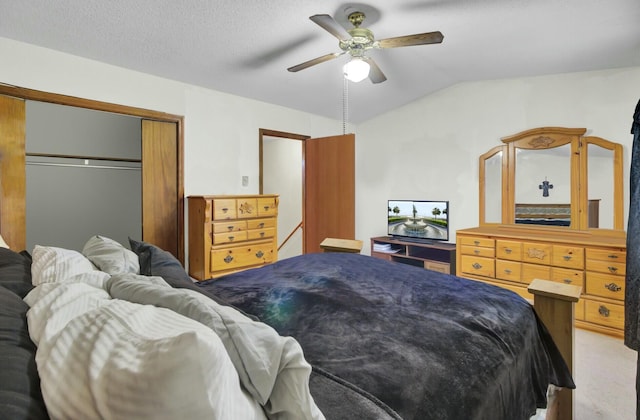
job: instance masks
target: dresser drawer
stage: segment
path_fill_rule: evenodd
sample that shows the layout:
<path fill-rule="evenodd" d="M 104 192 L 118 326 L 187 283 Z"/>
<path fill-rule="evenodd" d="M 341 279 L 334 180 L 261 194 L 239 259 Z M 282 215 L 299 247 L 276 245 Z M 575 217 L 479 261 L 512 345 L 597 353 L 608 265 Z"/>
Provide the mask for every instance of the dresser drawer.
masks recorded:
<path fill-rule="evenodd" d="M 461 253 L 465 255 L 471 255 L 491 258 L 495 257 L 495 248 L 480 247 L 471 245 L 461 245 Z"/>
<path fill-rule="evenodd" d="M 552 247 L 550 244 L 536 243 L 531 243 L 523 242 L 523 252 L 522 261 L 531 263 L 536 264 L 544 264 L 549 265 L 551 262 L 551 253 Z"/>
<path fill-rule="evenodd" d="M 277 215 L 278 202 L 277 198 L 259 198 L 257 203 L 258 211 L 258 216 L 273 216 Z"/>
<path fill-rule="evenodd" d="M 549 266 L 534 264 L 522 263 L 522 272 L 521 281 L 526 284 L 529 284 L 535 279 L 551 280 L 551 267 Z"/>
<path fill-rule="evenodd" d="M 243 241 L 247 240 L 247 231 L 235 231 L 237 232 L 214 233 L 213 238 L 213 244 L 216 245 L 225 244 Z"/>
<path fill-rule="evenodd" d="M 244 218 L 253 218 L 258 217 L 257 199 L 253 198 L 243 198 L 241 199 L 237 199 L 237 217 L 241 219 Z"/>
<path fill-rule="evenodd" d="M 481 276 L 490 277 L 495 277 L 495 267 L 494 260 L 490 258 L 476 257 L 475 256 L 463 255 L 462 258 L 461 268 L 464 273 Z"/>
<path fill-rule="evenodd" d="M 227 248 L 218 250 L 214 249 L 211 251 L 210 268 L 211 272 L 229 270 L 256 265 L 259 265 L 272 262 L 274 253 L 272 241 L 248 244 L 241 246 Z"/>
<path fill-rule="evenodd" d="M 249 240 L 270 238 L 274 237 L 275 233 L 275 229 L 273 228 L 266 228 L 264 229 L 259 229 L 251 230 L 247 231 L 248 237 Z"/>
<path fill-rule="evenodd" d="M 584 248 L 561 245 L 552 245 L 552 265 L 561 267 L 577 269 L 584 269 Z"/>
<path fill-rule="evenodd" d="M 212 202 L 212 206 L 213 220 L 236 219 L 236 199 L 213 199 Z"/>
<path fill-rule="evenodd" d="M 499 279 L 517 282 L 521 282 L 521 263 L 516 261 L 502 260 L 496 260 L 495 277 Z"/>
<path fill-rule="evenodd" d="M 620 305 L 588 300 L 585 300 L 585 313 L 584 317 L 585 321 L 592 322 L 598 324 L 622 330 L 624 327 L 624 306 Z"/>
<path fill-rule="evenodd" d="M 255 219 L 247 220 L 246 222 L 248 230 L 249 229 L 255 229 L 272 228 L 276 226 L 276 218 L 264 218 L 260 219 Z"/>
<path fill-rule="evenodd" d="M 584 293 L 584 271 L 580 270 L 575 270 L 555 267 L 551 267 L 551 281 L 582 287 Z"/>
<path fill-rule="evenodd" d="M 586 260 L 594 260 L 607 261 L 619 263 L 626 263 L 626 252 L 622 250 L 601 249 L 595 248 L 586 248 Z"/>
<path fill-rule="evenodd" d="M 489 238 L 475 237 L 471 237 L 463 236 L 457 239 L 461 245 L 468 245 L 476 247 L 482 247 L 493 248 L 495 245 L 495 241 Z"/>
<path fill-rule="evenodd" d="M 625 277 L 607 274 L 591 272 L 587 272 L 586 277 L 586 288 L 585 292 L 588 294 L 620 300 L 624 300 L 625 292 Z"/>
<path fill-rule="evenodd" d="M 517 241 L 496 240 L 496 258 L 517 261 L 522 261 L 522 242 Z"/>
<path fill-rule="evenodd" d="M 626 274 L 626 263 L 606 261 L 595 260 L 587 259 L 586 263 L 586 267 L 587 271 L 592 271 L 623 276 Z"/>
<path fill-rule="evenodd" d="M 229 221 L 225 222 L 213 222 L 213 233 L 223 233 L 243 231 L 247 229 L 247 223 L 244 221 Z"/>

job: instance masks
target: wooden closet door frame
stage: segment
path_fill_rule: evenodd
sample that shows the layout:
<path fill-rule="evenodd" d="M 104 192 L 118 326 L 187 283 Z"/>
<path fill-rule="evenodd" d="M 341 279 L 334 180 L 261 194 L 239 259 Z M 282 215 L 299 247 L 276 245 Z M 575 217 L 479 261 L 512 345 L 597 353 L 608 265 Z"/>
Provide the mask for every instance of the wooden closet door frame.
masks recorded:
<path fill-rule="evenodd" d="M 184 265 L 184 186 L 183 182 L 184 174 L 184 152 L 183 148 L 184 140 L 184 117 L 176 115 L 140 108 L 87 99 L 35 90 L 14 86 L 0 84 L 0 95 L 17 98 L 25 101 L 31 100 L 113 113 L 138 117 L 144 119 L 175 124 L 177 141 L 176 150 L 176 212 L 177 236 L 174 256 Z M 23 218 L 26 204 L 25 189 L 8 191 L 3 187 L 0 198 L 0 230 L 0 234 L 4 234 L 4 230 L 10 231 L 9 235 L 14 243 L 9 243 L 13 247 L 23 249 L 26 245 L 26 218 L 16 221 L 14 215 L 16 208 L 9 212 L 5 207 L 11 203 L 22 203 L 22 212 Z M 155 225 L 147 223 L 147 233 L 143 232 L 143 241 L 147 236 L 154 237 L 154 232 L 148 232 L 149 229 L 158 229 L 162 228 L 163 221 L 158 221 Z M 156 200 L 167 200 L 162 196 L 157 196 Z M 142 166 L 146 165 L 143 159 Z"/>

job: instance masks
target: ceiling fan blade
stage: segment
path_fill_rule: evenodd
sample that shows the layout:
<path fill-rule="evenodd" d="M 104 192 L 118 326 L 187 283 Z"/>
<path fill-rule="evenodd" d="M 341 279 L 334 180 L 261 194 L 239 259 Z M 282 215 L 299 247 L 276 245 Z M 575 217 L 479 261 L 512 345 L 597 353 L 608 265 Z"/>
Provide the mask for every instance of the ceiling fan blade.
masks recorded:
<path fill-rule="evenodd" d="M 345 41 L 351 38 L 348 32 L 329 15 L 327 14 L 318 14 L 310 17 L 310 21 L 311 20 L 333 35 L 341 41 Z"/>
<path fill-rule="evenodd" d="M 318 64 L 334 59 L 345 53 L 341 52 L 339 53 L 332 53 L 319 57 L 313 59 L 291 67 L 287 69 L 290 72 L 296 72 Z"/>
<path fill-rule="evenodd" d="M 444 37 L 441 32 L 437 31 L 433 32 L 425 33 L 389 38 L 380 40 L 378 42 L 378 48 L 392 48 L 417 45 L 434 44 L 441 43 Z"/>
<path fill-rule="evenodd" d="M 386 81 L 387 79 L 386 77 L 379 67 L 372 58 L 368 57 L 364 57 L 363 60 L 367 62 L 370 66 L 369 74 L 368 76 L 372 83 L 377 84 Z"/>

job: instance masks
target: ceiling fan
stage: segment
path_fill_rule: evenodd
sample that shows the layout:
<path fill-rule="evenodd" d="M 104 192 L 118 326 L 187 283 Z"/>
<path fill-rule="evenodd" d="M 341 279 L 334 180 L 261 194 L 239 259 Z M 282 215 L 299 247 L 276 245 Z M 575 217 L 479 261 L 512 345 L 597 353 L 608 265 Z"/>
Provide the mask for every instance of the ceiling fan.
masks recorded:
<path fill-rule="evenodd" d="M 385 81 L 386 77 L 372 58 L 366 55 L 367 51 L 371 49 L 380 49 L 441 43 L 443 39 L 442 33 L 438 31 L 376 40 L 372 31 L 361 26 L 365 18 L 365 13 L 358 11 L 354 11 L 348 15 L 348 20 L 354 26 L 347 31 L 328 14 L 319 14 L 311 16 L 310 19 L 338 39 L 341 52 L 336 52 L 324 55 L 288 68 L 289 72 L 296 72 L 333 59 L 348 53 L 352 57 L 345 67 L 345 77 L 353 81 L 360 81 L 367 77 L 374 83 L 380 83 Z M 348 66 L 361 67 L 362 73 L 353 77 L 349 76 L 350 70 Z"/>

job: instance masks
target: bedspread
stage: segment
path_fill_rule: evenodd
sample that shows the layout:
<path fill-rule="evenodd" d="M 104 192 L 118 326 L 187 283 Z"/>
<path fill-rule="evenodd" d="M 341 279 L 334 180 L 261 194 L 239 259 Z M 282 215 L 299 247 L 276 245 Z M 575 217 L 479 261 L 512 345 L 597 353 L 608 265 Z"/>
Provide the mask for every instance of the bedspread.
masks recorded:
<path fill-rule="evenodd" d="M 316 371 L 331 375 L 383 402 L 404 419 L 529 419 L 538 408 L 545 407 L 548 384 L 571 388 L 575 387 L 566 365 L 547 331 L 528 302 L 510 291 L 482 283 L 357 254 L 324 253 L 305 255 L 283 260 L 265 267 L 249 270 L 200 283 L 200 287 L 257 317 L 283 335 L 294 337 L 301 344 L 306 359 Z"/>

